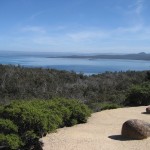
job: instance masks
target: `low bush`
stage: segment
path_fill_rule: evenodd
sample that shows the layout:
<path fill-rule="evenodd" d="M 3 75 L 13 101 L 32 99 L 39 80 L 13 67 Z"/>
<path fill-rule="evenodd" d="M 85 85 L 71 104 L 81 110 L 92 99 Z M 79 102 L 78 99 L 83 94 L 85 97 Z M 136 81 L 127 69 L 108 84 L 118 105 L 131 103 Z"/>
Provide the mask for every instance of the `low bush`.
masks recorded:
<path fill-rule="evenodd" d="M 122 106 L 118 104 L 113 103 L 115 104 L 111 103 L 106 103 L 102 102 L 104 103 L 96 103 L 90 104 L 90 108 L 95 112 L 98 112 L 103 110 L 114 109 L 119 108 Z"/>
<path fill-rule="evenodd" d="M 17 133 L 18 132 L 18 128 L 11 120 L 5 119 L 1 119 L 0 117 L 0 133 L 5 133 L 6 134 L 13 133 Z"/>
<path fill-rule="evenodd" d="M 23 145 L 23 144 L 19 136 L 15 134 L 9 134 L 5 135 L 0 133 L 0 145 L 4 147 L 3 148 L 10 150 L 16 150 Z"/>
<path fill-rule="evenodd" d="M 122 107 L 121 106 L 117 104 L 107 103 L 102 103 L 101 106 L 101 110 L 115 109 Z"/>
<path fill-rule="evenodd" d="M 56 99 L 48 100 L 31 100 L 15 101 L 10 104 L 6 106 L 1 110 L 1 114 L 0 125 L 2 125 L 2 129 L 1 134 L 4 134 L 1 139 L 1 144 L 3 144 L 11 149 L 14 145 L 10 142 L 13 138 L 13 134 L 14 136 L 15 134 L 14 139 L 18 136 L 21 142 L 17 142 L 18 144 L 17 146 L 22 148 L 25 149 L 30 149 L 30 147 L 38 145 L 39 139 L 40 138 L 48 133 L 53 132 L 58 128 L 65 126 L 71 126 L 80 123 L 84 123 L 86 122 L 88 117 L 90 116 L 91 112 L 87 106 L 80 102 L 76 100 L 72 100 L 60 98 L 54 98 Z M 11 136 L 11 139 L 10 136 L 8 141 L 8 138 L 9 132 Z"/>
<path fill-rule="evenodd" d="M 135 85 L 131 87 L 128 91 L 127 96 L 125 100 L 124 105 L 129 106 L 136 106 L 145 105 L 149 105 L 150 103 L 150 82 L 146 82 L 144 83 L 139 85 Z"/>

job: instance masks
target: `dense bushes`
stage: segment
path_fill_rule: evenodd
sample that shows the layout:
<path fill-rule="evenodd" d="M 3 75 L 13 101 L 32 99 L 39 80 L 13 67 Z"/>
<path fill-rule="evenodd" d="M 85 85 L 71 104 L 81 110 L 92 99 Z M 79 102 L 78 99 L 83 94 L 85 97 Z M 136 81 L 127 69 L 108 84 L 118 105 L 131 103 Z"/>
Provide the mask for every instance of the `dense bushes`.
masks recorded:
<path fill-rule="evenodd" d="M 7 135 L 3 134 L 0 134 L 0 146 L 1 146 L 6 150 L 16 150 L 23 145 L 23 144 L 19 136 L 15 134 L 5 134 Z"/>
<path fill-rule="evenodd" d="M 108 103 L 104 102 L 106 103 L 95 103 L 89 104 L 90 108 L 95 112 L 98 112 L 103 110 L 114 109 L 122 107 L 123 106 L 113 103 Z"/>
<path fill-rule="evenodd" d="M 50 132 L 54 132 L 57 128 L 74 125 L 78 123 L 85 123 L 91 112 L 85 105 L 77 100 L 68 100 L 76 98 L 88 105 L 93 111 L 101 111 L 101 110 L 117 108 L 123 105 L 137 106 L 140 105 L 150 105 L 150 72 L 137 72 L 133 71 L 121 72 L 108 72 L 98 75 L 86 76 L 72 72 L 52 70 L 48 69 L 34 68 L 28 68 L 0 65 L 0 127 L 0 146 L 4 146 L 10 149 L 19 149 L 28 150 L 32 147 L 38 150 L 37 146 L 40 146 L 39 138 L 40 138 Z M 56 98 L 53 97 L 64 97 L 70 99 Z M 12 99 L 17 100 L 10 103 Z M 46 99 L 44 100 L 36 100 L 39 99 Z M 1 105 L 2 103 L 6 106 Z"/>
<path fill-rule="evenodd" d="M 70 126 L 79 123 L 85 123 L 90 115 L 91 113 L 87 106 L 76 100 L 71 100 L 59 98 L 56 99 L 50 100 L 49 101 L 41 100 L 19 101 L 15 101 L 8 105 L 4 107 L 0 114 L 1 118 L 0 120 L 0 124 L 2 127 L 0 137 L 0 143 L 1 145 L 9 147 L 11 149 L 16 149 L 20 148 L 25 149 L 30 149 L 31 146 L 34 146 L 39 144 L 39 138 L 40 138 L 50 132 L 54 132 L 57 128 L 65 126 Z M 16 142 L 13 142 L 14 138 Z"/>
<path fill-rule="evenodd" d="M 150 82 L 146 82 L 144 83 L 139 85 L 135 85 L 130 88 L 127 94 L 127 97 L 124 103 L 125 105 L 132 106 L 148 105 L 150 104 Z"/>
<path fill-rule="evenodd" d="M 0 133 L 4 133 L 7 134 L 5 133 L 9 134 L 10 132 L 13 133 L 17 133 L 18 132 L 18 128 L 11 120 L 5 119 L 1 119 L 0 117 Z"/>
<path fill-rule="evenodd" d="M 54 97 L 59 97 L 72 98 L 79 99 L 84 102 L 93 101 L 93 103 L 97 102 L 100 103 L 104 102 L 121 104 L 125 99 L 125 95 L 129 88 L 133 85 L 141 84 L 142 83 L 149 78 L 149 75 L 144 72 L 126 71 L 128 72 L 107 72 L 102 74 L 87 76 L 81 74 L 77 74 L 74 72 L 60 71 L 48 69 L 34 68 L 26 68 L 18 66 L 19 67 L 4 65 L 0 65 L 0 103 L 8 104 L 12 99 L 30 99 L 34 98 L 43 99 L 50 99 Z"/>
<path fill-rule="evenodd" d="M 9 147 L 11 149 L 16 149 L 18 148 L 23 144 L 21 140 L 17 134 L 18 132 L 18 126 L 11 121 L 12 120 L 6 119 L 1 119 L 0 117 L 0 146 Z"/>

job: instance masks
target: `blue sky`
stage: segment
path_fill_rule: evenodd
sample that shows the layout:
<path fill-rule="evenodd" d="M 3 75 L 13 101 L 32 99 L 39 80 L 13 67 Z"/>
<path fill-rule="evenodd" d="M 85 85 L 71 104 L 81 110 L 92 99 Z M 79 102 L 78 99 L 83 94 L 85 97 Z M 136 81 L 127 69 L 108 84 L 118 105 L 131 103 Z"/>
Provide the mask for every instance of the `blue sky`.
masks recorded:
<path fill-rule="evenodd" d="M 106 53 L 110 52 L 117 53 L 135 53 L 143 51 L 150 53 L 150 6 L 150 0 L 0 0 L 0 50 L 29 51 L 34 51 L 65 52 L 79 52 Z"/>

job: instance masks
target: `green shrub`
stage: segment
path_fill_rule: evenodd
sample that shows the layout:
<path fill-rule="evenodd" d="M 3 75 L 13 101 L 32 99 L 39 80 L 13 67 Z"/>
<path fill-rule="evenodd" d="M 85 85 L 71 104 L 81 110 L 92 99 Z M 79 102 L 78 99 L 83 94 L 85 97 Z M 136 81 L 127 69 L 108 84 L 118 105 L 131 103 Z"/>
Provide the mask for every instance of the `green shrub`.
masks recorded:
<path fill-rule="evenodd" d="M 15 150 L 22 146 L 23 144 L 21 140 L 18 135 L 14 134 L 9 134 L 5 135 L 0 133 L 0 145 L 12 150 Z"/>
<path fill-rule="evenodd" d="M 145 82 L 147 83 L 144 83 L 140 85 L 135 85 L 130 88 L 128 92 L 127 96 L 125 100 L 124 105 L 133 106 L 148 105 L 150 104 L 150 84 L 149 82 Z"/>
<path fill-rule="evenodd" d="M 76 100 L 72 100 L 60 98 L 55 98 L 55 99 L 44 101 L 46 100 L 36 100 L 14 101 L 10 104 L 4 107 L 3 112 L 2 110 L 1 117 L 4 118 L 0 120 L 0 122 L 3 126 L 4 132 L 1 131 L 1 133 L 8 134 L 9 131 L 11 135 L 13 133 L 14 133 L 18 131 L 19 138 L 21 139 L 23 143 L 25 143 L 24 147 L 28 148 L 29 150 L 31 146 L 36 145 L 41 145 L 39 144 L 38 143 L 40 138 L 48 133 L 53 132 L 58 128 L 65 126 L 70 126 L 74 125 L 78 123 L 84 123 L 86 122 L 88 117 L 90 116 L 91 112 L 87 106 L 86 106 L 82 103 Z M 15 122 L 16 126 L 12 123 Z"/>
<path fill-rule="evenodd" d="M 63 119 L 64 117 L 64 125 L 66 126 L 70 126 L 74 125 L 76 121 L 76 125 L 78 123 L 84 123 L 88 120 L 87 119 L 91 114 L 91 110 L 85 105 L 81 102 L 76 100 L 59 99 L 58 99 L 55 99 L 56 103 L 57 101 L 58 107 L 58 109 L 59 107 L 61 111 L 59 111 L 64 113 Z M 66 108 L 69 110 L 64 111 L 65 109 Z M 72 123 L 73 121 L 73 124 Z"/>
<path fill-rule="evenodd" d="M 2 105 L 0 105 L 0 117 L 4 109 L 4 106 Z"/>
<path fill-rule="evenodd" d="M 13 133 L 17 133 L 18 132 L 18 128 L 11 120 L 5 119 L 1 119 L 0 117 L 0 133 L 5 133 L 6 134 Z"/>
<path fill-rule="evenodd" d="M 27 131 L 21 136 L 22 140 L 22 142 L 23 140 L 25 144 L 23 148 L 24 149 L 30 149 L 31 146 L 33 146 L 37 145 L 38 141 L 39 143 L 39 138 L 34 131 Z"/>
<path fill-rule="evenodd" d="M 4 118 L 8 118 L 12 120 L 17 124 L 19 128 L 19 132 L 23 134 L 25 132 L 29 130 L 34 130 L 38 136 L 42 136 L 41 133 L 43 132 L 47 132 L 47 121 L 46 114 L 45 116 L 42 112 L 31 105 L 26 104 L 28 103 L 22 102 L 22 105 L 18 105 L 15 103 L 13 103 L 6 107 L 4 111 L 3 116 Z"/>
<path fill-rule="evenodd" d="M 122 107 L 121 106 L 117 104 L 107 103 L 102 103 L 101 106 L 101 110 L 115 109 Z"/>
<path fill-rule="evenodd" d="M 103 110 L 112 109 L 116 109 L 121 107 L 122 106 L 117 104 L 113 103 L 115 104 L 111 103 L 92 103 L 94 104 L 90 104 L 90 108 L 95 112 L 98 112 Z"/>

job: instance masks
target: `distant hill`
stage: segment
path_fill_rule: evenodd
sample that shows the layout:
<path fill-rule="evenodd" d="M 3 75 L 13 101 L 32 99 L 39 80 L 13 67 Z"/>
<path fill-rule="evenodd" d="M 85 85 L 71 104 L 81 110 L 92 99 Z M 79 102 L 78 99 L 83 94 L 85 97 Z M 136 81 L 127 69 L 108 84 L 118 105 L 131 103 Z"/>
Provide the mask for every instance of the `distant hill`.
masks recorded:
<path fill-rule="evenodd" d="M 134 54 L 113 54 L 115 55 L 111 54 L 103 54 L 88 56 L 84 55 L 86 56 L 76 55 L 67 56 L 55 57 L 56 58 L 81 58 L 96 59 L 121 59 L 136 60 L 150 60 L 150 54 L 146 54 L 145 52 L 140 52 L 142 53 Z M 51 58 L 53 57 L 48 57 Z"/>

